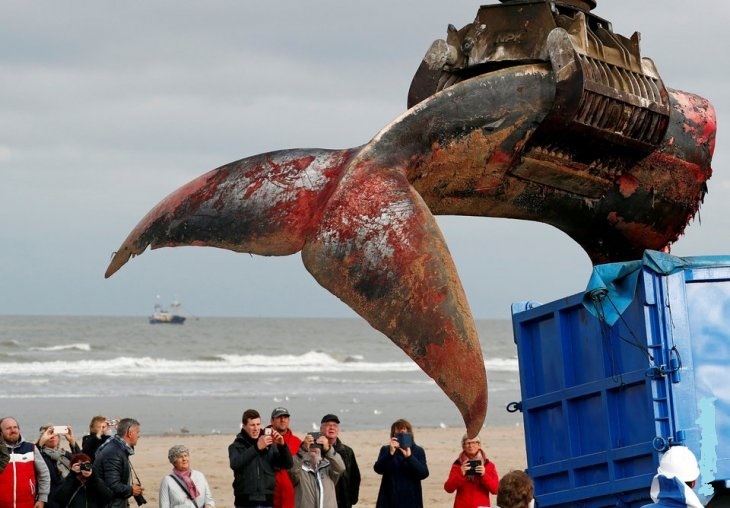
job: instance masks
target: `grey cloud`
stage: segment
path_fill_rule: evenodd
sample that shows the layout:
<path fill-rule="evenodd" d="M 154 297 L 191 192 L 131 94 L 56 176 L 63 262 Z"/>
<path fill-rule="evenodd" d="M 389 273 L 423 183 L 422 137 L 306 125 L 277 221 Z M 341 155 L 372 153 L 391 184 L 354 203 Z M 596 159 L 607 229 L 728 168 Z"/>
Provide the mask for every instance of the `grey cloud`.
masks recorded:
<path fill-rule="evenodd" d="M 176 295 L 197 314 L 250 315 L 351 316 L 350 310 L 311 279 L 297 255 L 282 259 L 255 257 L 201 248 L 163 249 L 142 255 L 109 280 L 102 279 L 109 257 L 140 218 L 165 195 L 192 178 L 225 163 L 265 151 L 294 147 L 338 148 L 363 144 L 404 111 L 409 82 L 432 40 L 444 37 L 449 22 L 460 27 L 472 21 L 479 5 L 472 2 L 373 1 L 366 4 L 330 0 L 270 2 L 212 1 L 197 4 L 172 1 L 32 2 L 4 1 L 0 29 L 0 70 L 0 176 L 0 223 L 4 240 L 0 255 L 0 309 L 5 313 L 146 314 L 155 294 Z M 476 316 L 507 318 L 512 300 L 550 300 L 583 289 L 591 267 L 584 253 L 563 234 L 545 225 L 508 220 L 438 217 Z M 730 109 L 726 56 L 730 2 L 670 0 L 661 1 L 601 0 L 595 13 L 612 21 L 615 30 L 626 35 L 640 30 L 644 55 L 653 58 L 669 86 L 697 93 L 713 100 L 721 123 Z M 728 134 L 720 128 L 707 201 L 673 252 L 683 255 L 728 253 Z M 78 288 L 71 299 L 67 288 Z"/>

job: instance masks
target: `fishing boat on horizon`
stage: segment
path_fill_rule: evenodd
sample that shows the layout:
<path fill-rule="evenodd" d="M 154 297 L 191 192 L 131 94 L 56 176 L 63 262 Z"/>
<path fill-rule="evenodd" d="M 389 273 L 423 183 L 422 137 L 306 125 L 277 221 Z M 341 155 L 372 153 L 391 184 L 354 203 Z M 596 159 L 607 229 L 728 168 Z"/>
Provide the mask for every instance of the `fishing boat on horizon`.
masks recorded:
<path fill-rule="evenodd" d="M 149 324 L 184 324 L 186 317 L 180 314 L 179 310 L 181 306 L 180 302 L 174 301 L 170 306 L 170 310 L 166 309 L 160 304 L 158 303 L 154 305 L 154 311 L 152 315 L 149 319 Z"/>

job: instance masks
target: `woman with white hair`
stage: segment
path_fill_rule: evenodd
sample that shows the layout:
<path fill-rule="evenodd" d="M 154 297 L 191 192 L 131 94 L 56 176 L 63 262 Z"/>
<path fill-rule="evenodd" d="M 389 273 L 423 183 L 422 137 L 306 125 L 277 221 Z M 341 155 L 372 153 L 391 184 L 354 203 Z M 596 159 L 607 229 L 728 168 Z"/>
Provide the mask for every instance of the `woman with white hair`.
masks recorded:
<path fill-rule="evenodd" d="M 160 485 L 159 508 L 215 508 L 215 503 L 209 485 L 203 473 L 191 468 L 189 450 L 183 445 L 175 445 L 168 451 L 168 458 L 173 467 L 172 472 L 163 478 Z"/>
<path fill-rule="evenodd" d="M 462 452 L 453 463 L 448 477 L 443 488 L 449 493 L 456 492 L 453 508 L 482 508 L 491 506 L 490 501 L 490 494 L 496 495 L 498 491 L 499 477 L 495 465 L 486 456 L 481 446 L 481 442 L 478 436 L 471 438 L 465 434 L 461 440 Z"/>

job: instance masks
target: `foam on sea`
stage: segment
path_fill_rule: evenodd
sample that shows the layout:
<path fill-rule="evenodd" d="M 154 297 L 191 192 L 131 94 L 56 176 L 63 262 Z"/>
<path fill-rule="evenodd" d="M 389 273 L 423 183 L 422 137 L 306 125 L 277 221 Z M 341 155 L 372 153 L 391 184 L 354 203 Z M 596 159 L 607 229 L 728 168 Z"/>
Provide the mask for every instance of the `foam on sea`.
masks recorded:
<path fill-rule="evenodd" d="M 31 351 L 43 351 L 50 352 L 67 350 L 71 350 L 90 351 L 92 347 L 87 343 L 75 343 L 71 344 L 65 344 L 52 346 L 42 347 L 33 347 L 27 348 Z"/>
<path fill-rule="evenodd" d="M 310 351 L 301 355 L 239 355 L 225 354 L 198 360 L 173 360 L 147 357 L 130 357 L 126 356 L 105 360 L 89 360 L 30 362 L 2 362 L 3 373 L 7 376 L 35 376 L 52 372 L 58 376 L 78 377 L 85 376 L 146 376 L 158 374 L 209 374 L 213 375 L 226 374 L 247 374 L 266 373 L 267 375 L 299 373 L 358 373 L 411 372 L 418 371 L 419 367 L 412 361 L 377 362 L 355 361 L 350 357 L 340 360 L 324 352 Z M 487 371 L 498 371 L 517 372 L 517 360 L 496 358 L 485 361 Z M 84 344 L 56 346 L 57 347 L 83 349 Z"/>
<path fill-rule="evenodd" d="M 485 366 L 488 372 L 491 371 L 519 372 L 519 366 L 517 358 L 494 358 L 485 360 Z"/>

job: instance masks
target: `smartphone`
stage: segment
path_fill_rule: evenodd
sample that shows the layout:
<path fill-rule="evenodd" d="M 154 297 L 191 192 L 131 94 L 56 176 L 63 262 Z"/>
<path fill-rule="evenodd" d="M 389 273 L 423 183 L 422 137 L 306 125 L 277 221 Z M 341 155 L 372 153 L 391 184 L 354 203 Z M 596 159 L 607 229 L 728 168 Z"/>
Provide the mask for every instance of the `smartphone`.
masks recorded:
<path fill-rule="evenodd" d="M 475 475 L 479 474 L 476 471 L 476 467 L 482 464 L 482 460 L 468 460 L 469 468 L 466 472 L 465 474 L 468 475 Z"/>
<path fill-rule="evenodd" d="M 402 433 L 398 433 L 394 435 L 398 441 L 400 448 L 411 448 L 413 445 L 413 434 L 408 432 L 404 432 Z"/>
<path fill-rule="evenodd" d="M 68 433 L 68 427 L 66 426 L 53 426 L 53 431 L 54 435 L 67 435 Z"/>

